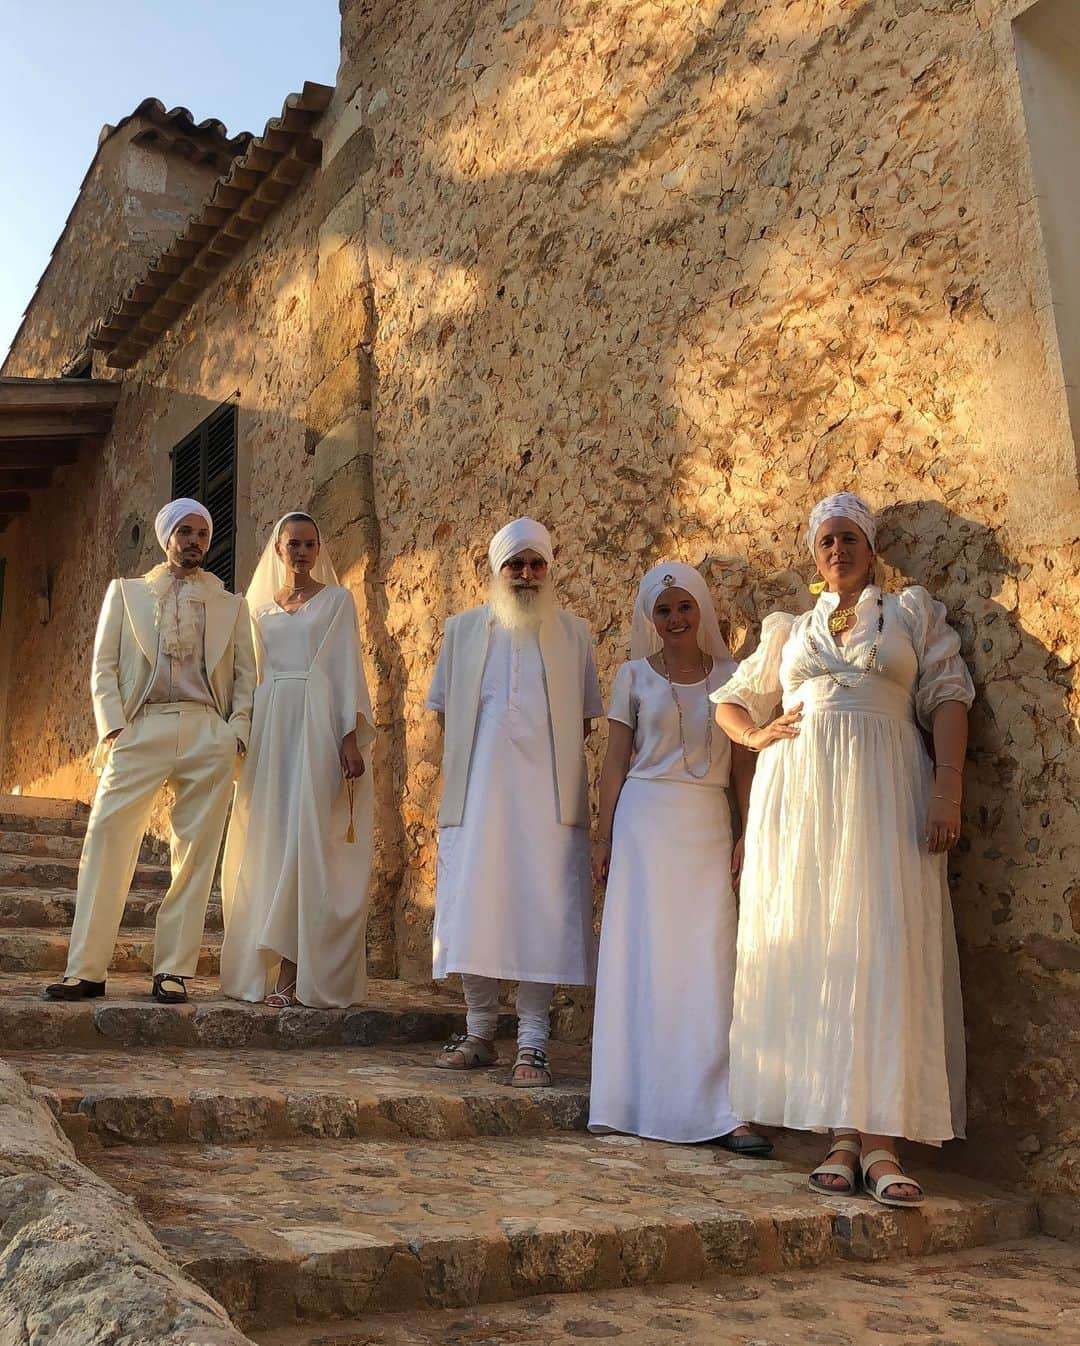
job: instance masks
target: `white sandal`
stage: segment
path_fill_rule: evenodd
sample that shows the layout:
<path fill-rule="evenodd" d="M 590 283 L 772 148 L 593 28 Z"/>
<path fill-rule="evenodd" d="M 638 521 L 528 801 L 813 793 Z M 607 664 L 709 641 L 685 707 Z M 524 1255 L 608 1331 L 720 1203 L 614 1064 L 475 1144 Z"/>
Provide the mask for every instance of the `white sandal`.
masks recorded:
<path fill-rule="evenodd" d="M 878 1149 L 861 1158 L 862 1181 L 866 1191 L 881 1205 L 896 1207 L 916 1207 L 923 1204 L 925 1197 L 921 1184 L 906 1174 L 896 1155 L 884 1149 Z M 899 1173 L 891 1173 L 872 1180 L 866 1171 L 875 1164 L 884 1161 L 892 1162 L 899 1169 Z M 888 1188 L 899 1185 L 910 1185 L 918 1190 L 919 1195 L 914 1197 L 887 1196 Z"/>
<path fill-rule="evenodd" d="M 856 1165 L 850 1166 L 838 1163 L 823 1163 L 810 1173 L 808 1180 L 809 1187 L 817 1193 L 829 1196 L 853 1196 L 857 1190 L 859 1175 L 858 1163 L 861 1152 L 861 1144 L 853 1138 L 855 1133 L 844 1133 L 837 1135 L 828 1153 L 840 1152 L 856 1155 Z M 818 1180 L 823 1175 L 835 1176 L 844 1178 L 848 1185 L 846 1189 L 827 1185 Z"/>

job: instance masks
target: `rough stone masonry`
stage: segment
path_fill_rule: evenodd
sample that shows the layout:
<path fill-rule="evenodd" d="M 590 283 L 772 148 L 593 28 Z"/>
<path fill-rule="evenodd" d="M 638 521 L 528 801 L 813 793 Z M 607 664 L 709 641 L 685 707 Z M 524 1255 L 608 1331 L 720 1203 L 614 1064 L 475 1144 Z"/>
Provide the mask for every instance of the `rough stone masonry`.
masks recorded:
<path fill-rule="evenodd" d="M 4 626 L 14 640 L 2 788 L 89 796 L 90 727 L 84 688 L 95 606 L 120 553 L 111 528 L 149 513 L 167 488 L 169 447 L 228 395 L 241 406 L 240 574 L 282 509 L 309 501 L 329 523 L 328 538 L 361 606 L 380 731 L 377 879 L 370 953 L 375 966 L 428 976 L 439 743 L 422 703 L 446 614 L 481 597 L 485 539 L 508 516 L 526 509 L 549 522 L 560 544 L 558 582 L 565 602 L 594 623 L 605 687 L 626 650 L 632 594 L 640 572 L 664 554 L 704 565 L 737 649 L 749 648 L 767 611 L 809 603 L 800 533 L 811 497 L 854 484 L 883 510 L 888 583 L 922 582 L 947 603 L 978 682 L 964 840 L 952 863 L 970 1039 L 970 1137 L 955 1159 L 1038 1188 L 1048 1228 L 1080 1228 L 1080 887 L 1078 707 L 1080 508 L 1076 462 L 1011 24 L 1029 0 L 431 0 L 345 0 L 339 85 L 320 127 L 323 163 L 127 374 L 113 433 L 99 458 L 72 470 L 66 499 L 47 502 L 0 541 L 11 567 Z M 77 337 L 56 311 L 15 347 L 5 373 L 51 373 Z M 20 580 L 31 564 L 48 564 L 59 622 L 39 627 Z M 587 1026 L 587 1005 L 567 1000 L 563 1016 Z M 131 574 L 152 556 L 125 557 Z"/>

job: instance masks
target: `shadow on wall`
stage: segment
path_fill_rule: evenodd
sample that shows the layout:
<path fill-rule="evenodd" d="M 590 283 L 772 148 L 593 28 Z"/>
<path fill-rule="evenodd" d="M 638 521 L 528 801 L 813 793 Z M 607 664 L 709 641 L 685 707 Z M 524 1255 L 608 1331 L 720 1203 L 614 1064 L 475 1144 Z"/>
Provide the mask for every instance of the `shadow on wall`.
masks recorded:
<path fill-rule="evenodd" d="M 968 1044 L 969 1147 L 956 1147 L 952 1159 L 994 1176 L 1033 1183 L 1047 1204 L 1061 1199 L 1080 1216 L 1080 1147 L 1073 1138 L 1080 1063 L 1080 887 L 1076 882 L 1078 850 L 1075 654 L 1058 631 L 1059 650 L 1024 628 L 1018 612 L 1037 608 L 1037 593 L 1060 584 L 1052 555 L 1028 564 L 1008 555 L 999 534 L 935 501 L 920 500 L 882 509 L 879 544 L 884 560 L 909 582 L 920 583 L 947 605 L 976 684 L 965 791 L 964 834 L 949 863 L 961 956 Z M 1021 933 L 1010 937 L 1014 921 Z"/>

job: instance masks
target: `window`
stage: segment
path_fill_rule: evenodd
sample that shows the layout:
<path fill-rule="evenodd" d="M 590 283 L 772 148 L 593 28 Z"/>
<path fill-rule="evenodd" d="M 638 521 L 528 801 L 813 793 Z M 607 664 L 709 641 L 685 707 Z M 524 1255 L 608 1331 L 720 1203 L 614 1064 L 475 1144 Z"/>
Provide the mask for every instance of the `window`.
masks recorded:
<path fill-rule="evenodd" d="M 1014 21 L 1013 30 L 1033 174 L 1036 187 L 1062 367 L 1075 442 L 1080 446 L 1080 237 L 1075 226 L 1080 205 L 1080 4 L 1075 0 L 1040 0 Z"/>
<path fill-rule="evenodd" d="M 207 507 L 213 519 L 212 545 L 204 563 L 206 568 L 220 578 L 227 589 L 232 590 L 234 585 L 235 539 L 236 450 L 237 408 L 232 402 L 218 409 L 177 445 L 172 452 L 172 498 L 184 496 L 196 499 Z"/>

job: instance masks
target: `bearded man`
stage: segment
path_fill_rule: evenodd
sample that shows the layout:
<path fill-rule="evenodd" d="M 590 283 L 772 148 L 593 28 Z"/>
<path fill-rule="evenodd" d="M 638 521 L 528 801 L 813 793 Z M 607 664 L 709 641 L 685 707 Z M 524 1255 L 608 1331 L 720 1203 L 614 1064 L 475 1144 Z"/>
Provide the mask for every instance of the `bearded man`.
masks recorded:
<path fill-rule="evenodd" d="M 196 973 L 208 899 L 232 792 L 236 757 L 248 740 L 256 673 L 247 605 L 200 566 L 212 539 L 212 517 L 201 503 L 184 497 L 164 506 L 155 519 L 155 533 L 167 559 L 139 579 L 111 581 L 104 599 L 94 646 L 91 689 L 99 742 L 95 765 L 105 764 L 87 826 L 79 871 L 77 897 L 65 977 L 44 990 L 50 1000 L 76 1000 L 104 995 L 107 972 L 146 826 L 159 788 L 168 781 L 175 795 L 171 815 L 171 884 L 157 911 L 152 996 L 163 1003 L 187 1000 L 185 981 Z"/>
<path fill-rule="evenodd" d="M 554 550 L 546 527 L 522 517 L 500 529 L 489 544 L 491 582 L 489 604 L 449 618 L 427 706 L 438 713 L 445 732 L 434 938 L 434 977 L 461 972 L 467 1009 L 467 1033 L 449 1041 L 435 1064 L 447 1069 L 471 1069 L 494 1064 L 499 979 L 517 980 L 518 1050 L 510 1083 L 522 1088 L 551 1084 L 547 1048 L 551 998 L 556 984 L 591 985 L 595 966 L 588 846 L 589 809 L 583 740 L 603 710 L 587 622 L 556 606 L 550 576 Z"/>

